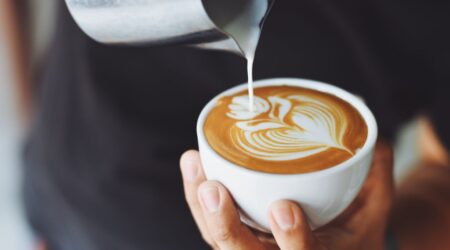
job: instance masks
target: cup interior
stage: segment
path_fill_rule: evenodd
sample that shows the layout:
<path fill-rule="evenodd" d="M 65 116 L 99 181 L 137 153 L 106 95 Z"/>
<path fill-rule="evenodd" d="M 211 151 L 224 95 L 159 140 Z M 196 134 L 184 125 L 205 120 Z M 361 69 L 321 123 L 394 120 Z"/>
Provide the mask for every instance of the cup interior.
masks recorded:
<path fill-rule="evenodd" d="M 226 162 L 231 167 L 240 169 L 240 171 L 249 171 L 261 175 L 272 175 L 295 176 L 302 175 L 307 176 L 332 174 L 338 171 L 340 171 L 350 166 L 355 162 L 369 153 L 374 146 L 376 142 L 378 131 L 377 124 L 373 114 L 360 97 L 358 97 L 338 87 L 329 84 L 311 80 L 292 78 L 272 78 L 274 79 L 259 80 L 254 82 L 254 88 L 269 86 L 286 86 L 301 87 L 327 93 L 335 96 L 351 104 L 361 115 L 366 123 L 368 130 L 367 138 L 362 148 L 358 150 L 354 156 L 343 162 L 335 166 L 317 171 L 305 173 L 289 174 L 270 173 L 262 172 L 246 168 L 235 164 L 225 159 L 212 149 L 205 137 L 203 129 L 205 121 L 209 113 L 215 106 L 220 97 L 232 95 L 247 89 L 247 85 L 246 83 L 236 86 L 225 91 L 215 97 L 205 106 L 200 115 L 197 122 L 197 129 L 198 139 L 208 146 L 207 149 L 209 153 Z"/>

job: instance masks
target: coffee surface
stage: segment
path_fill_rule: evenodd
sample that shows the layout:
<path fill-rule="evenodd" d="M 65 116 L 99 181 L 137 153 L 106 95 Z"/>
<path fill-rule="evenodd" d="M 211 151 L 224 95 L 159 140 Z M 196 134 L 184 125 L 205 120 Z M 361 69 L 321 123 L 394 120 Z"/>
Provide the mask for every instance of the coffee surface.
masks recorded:
<path fill-rule="evenodd" d="M 363 146 L 367 138 L 368 130 L 366 123 L 358 111 L 349 103 L 333 95 L 309 89 L 289 86 L 255 87 L 254 108 L 253 113 L 249 110 L 247 92 L 243 91 L 233 95 L 222 97 L 208 115 L 204 125 L 205 136 L 210 146 L 225 159 L 238 165 L 253 170 L 271 173 L 287 174 L 312 172 L 332 167 L 349 159 Z"/>

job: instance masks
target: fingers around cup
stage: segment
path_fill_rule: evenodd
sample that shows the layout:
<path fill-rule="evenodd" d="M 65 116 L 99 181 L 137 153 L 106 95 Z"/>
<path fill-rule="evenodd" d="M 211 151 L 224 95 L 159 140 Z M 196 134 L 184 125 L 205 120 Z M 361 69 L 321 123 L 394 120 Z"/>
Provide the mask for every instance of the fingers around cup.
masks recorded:
<path fill-rule="evenodd" d="M 200 200 L 204 216 L 210 235 L 217 246 L 221 249 L 264 249 L 263 245 L 251 231 L 246 226 L 241 223 L 238 211 L 231 197 L 225 187 L 223 187 L 220 183 L 213 181 L 208 181 L 201 184 L 198 191 L 199 200 Z"/>
<path fill-rule="evenodd" d="M 203 173 L 201 166 L 199 154 L 196 150 L 190 150 L 183 154 L 180 160 L 180 166 L 182 174 L 185 193 L 185 197 L 191 209 L 201 210 L 200 206 L 198 202 L 197 191 L 200 184 L 206 180 Z"/>
<path fill-rule="evenodd" d="M 299 206 L 295 203 L 291 201 L 278 201 L 271 204 L 269 211 L 269 218 L 271 225 L 272 232 L 277 242 L 281 249 L 311 249 L 314 245 L 315 239 L 304 214 Z"/>
<path fill-rule="evenodd" d="M 184 181 L 189 182 L 195 182 L 199 176 L 201 169 L 200 159 L 198 151 L 194 150 L 189 150 L 182 155 L 180 159 L 180 165 Z"/>
<path fill-rule="evenodd" d="M 185 195 L 185 198 L 188 204 L 189 208 L 196 223 L 203 238 L 208 244 L 213 245 L 212 239 L 208 232 L 208 228 L 204 219 L 202 209 L 198 199 L 197 192 L 199 186 L 206 180 L 202 170 L 200 159 L 198 151 L 194 150 L 189 150 L 183 154 L 180 160 L 180 166 L 183 178 L 183 182 Z"/>

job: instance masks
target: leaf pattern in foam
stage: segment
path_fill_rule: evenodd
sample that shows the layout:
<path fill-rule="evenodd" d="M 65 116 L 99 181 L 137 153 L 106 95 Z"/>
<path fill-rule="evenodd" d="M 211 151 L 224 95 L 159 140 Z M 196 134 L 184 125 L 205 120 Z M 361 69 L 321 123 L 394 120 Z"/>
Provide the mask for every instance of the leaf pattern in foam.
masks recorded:
<path fill-rule="evenodd" d="M 308 97 L 296 95 L 288 98 L 296 101 L 302 104 L 296 106 L 292 113 L 292 121 L 300 128 L 304 131 L 304 140 L 310 141 L 312 143 L 326 147 L 331 147 L 340 149 L 354 154 L 343 145 L 343 139 L 345 131 L 347 127 L 346 120 L 341 110 L 335 107 Z"/>
<path fill-rule="evenodd" d="M 273 96 L 268 97 L 268 98 L 271 104 L 271 109 L 270 114 L 269 116 L 273 119 L 277 119 L 280 121 L 284 121 L 285 116 L 287 115 L 290 110 L 292 106 L 291 102 L 289 100 L 282 98 L 274 96 Z"/>
<path fill-rule="evenodd" d="M 238 120 L 245 120 L 252 119 L 258 116 L 263 113 L 267 112 L 271 108 L 268 102 L 262 98 L 254 96 L 254 110 L 252 111 L 249 110 L 249 96 L 237 96 L 232 99 L 232 103 L 228 106 L 230 110 L 227 114 L 227 116 L 233 119 Z"/>
<path fill-rule="evenodd" d="M 286 127 L 286 125 L 282 123 L 268 119 L 256 119 L 258 120 L 244 121 L 238 122 L 237 121 L 236 126 L 240 128 L 241 130 L 251 132 L 256 132 L 261 130 L 274 129 Z"/>
<path fill-rule="evenodd" d="M 247 104 L 248 99 L 244 98 L 231 101 L 229 118 L 238 117 L 240 121 L 236 123 L 237 130 L 232 134 L 234 142 L 249 155 L 256 158 L 267 160 L 290 160 L 307 157 L 324 151 L 331 147 L 347 151 L 352 154 L 343 144 L 343 136 L 346 128 L 346 124 L 340 124 L 340 126 L 336 126 L 338 121 L 345 121 L 342 117 L 343 115 L 338 108 L 326 104 L 305 96 L 296 95 L 285 98 L 274 96 L 267 97 L 268 102 L 257 96 L 259 109 L 255 110 L 257 115 L 251 115 L 246 113 L 248 109 L 238 107 Z M 269 119 L 251 119 L 258 115 L 267 112 L 270 107 Z M 288 113 L 291 124 L 286 120 Z"/>

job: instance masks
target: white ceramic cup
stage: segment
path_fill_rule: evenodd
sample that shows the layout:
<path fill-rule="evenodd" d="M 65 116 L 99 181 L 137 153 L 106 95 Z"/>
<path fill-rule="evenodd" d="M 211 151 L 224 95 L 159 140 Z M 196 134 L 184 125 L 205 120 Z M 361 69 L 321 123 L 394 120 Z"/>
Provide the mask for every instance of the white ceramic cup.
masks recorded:
<path fill-rule="evenodd" d="M 232 95 L 247 88 L 246 84 L 237 86 L 222 93 L 210 101 L 201 112 L 197 124 L 197 130 L 199 149 L 204 172 L 208 180 L 216 180 L 222 183 L 229 191 L 240 209 L 242 219 L 246 224 L 263 231 L 270 232 L 270 226 L 268 216 L 268 209 L 271 203 L 278 200 L 291 200 L 300 204 L 308 218 L 311 228 L 315 229 L 326 224 L 334 219 L 347 208 L 359 192 L 368 174 L 371 164 L 377 136 L 377 126 L 374 116 L 361 99 L 337 87 L 327 84 L 310 80 L 286 78 L 278 78 L 276 79 L 261 80 L 255 82 L 255 87 L 285 85 L 302 87 L 332 94 L 348 102 L 360 112 L 368 127 L 368 137 L 362 148 L 351 158 L 333 167 L 314 172 L 297 174 L 275 174 L 256 171 L 239 166 L 223 158 L 211 148 L 205 137 L 203 129 L 206 118 L 221 97 Z"/>

